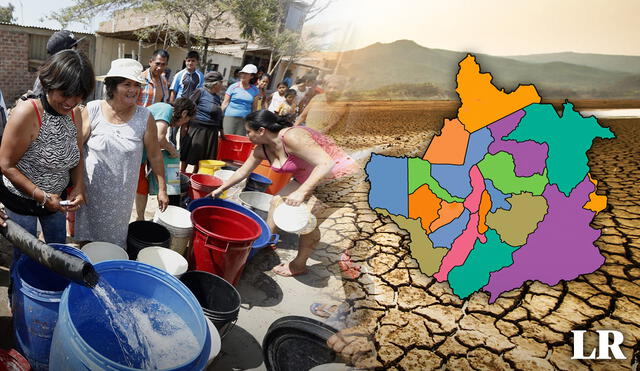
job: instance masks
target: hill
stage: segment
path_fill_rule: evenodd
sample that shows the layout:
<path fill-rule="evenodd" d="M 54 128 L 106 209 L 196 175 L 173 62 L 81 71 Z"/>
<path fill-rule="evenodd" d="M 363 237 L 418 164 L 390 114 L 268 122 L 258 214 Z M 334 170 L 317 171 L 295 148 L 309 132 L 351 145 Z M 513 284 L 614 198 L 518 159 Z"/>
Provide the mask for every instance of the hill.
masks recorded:
<path fill-rule="evenodd" d="M 365 96 L 372 95 L 367 92 L 376 91 L 376 96 L 380 97 L 380 91 L 392 85 L 387 98 L 394 99 L 393 92 L 403 86 L 409 90 L 412 85 L 431 84 L 437 92 L 435 97 L 423 96 L 423 98 L 437 98 L 455 93 L 455 77 L 457 73 L 459 61 L 468 53 L 423 47 L 410 40 L 400 40 L 388 44 L 376 43 L 361 49 L 344 52 L 338 73 L 351 77 L 352 81 L 349 90 Z M 561 98 L 569 96 L 576 98 L 595 98 L 628 97 L 630 92 L 616 89 L 615 82 L 627 80 L 635 75 L 628 72 L 616 71 L 558 61 L 533 63 L 483 54 L 475 54 L 484 71 L 490 71 L 494 77 L 493 84 L 510 92 L 520 84 L 529 84 L 534 83 L 541 94 L 548 98 Z"/>
<path fill-rule="evenodd" d="M 562 53 L 536 54 L 532 55 L 510 56 L 508 58 L 524 62 L 533 63 L 538 63 L 561 62 L 586 66 L 605 70 L 640 74 L 640 56 L 611 55 L 601 54 L 580 53 L 570 52 L 564 52 Z"/>

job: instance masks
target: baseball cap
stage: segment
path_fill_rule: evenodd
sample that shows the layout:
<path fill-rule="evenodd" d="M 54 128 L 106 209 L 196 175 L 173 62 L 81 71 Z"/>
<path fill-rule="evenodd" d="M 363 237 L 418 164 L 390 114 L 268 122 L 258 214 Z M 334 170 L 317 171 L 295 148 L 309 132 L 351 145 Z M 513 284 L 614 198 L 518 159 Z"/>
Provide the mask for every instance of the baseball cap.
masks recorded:
<path fill-rule="evenodd" d="M 52 55 L 58 52 L 63 50 L 70 49 L 74 46 L 84 38 L 76 39 L 75 35 L 69 30 L 62 30 L 54 33 L 49 39 L 46 46 L 48 54 Z"/>
<path fill-rule="evenodd" d="M 258 71 L 256 66 L 252 64 L 246 64 L 241 71 L 238 71 L 241 73 L 256 74 Z"/>
<path fill-rule="evenodd" d="M 221 81 L 223 78 L 222 74 L 220 72 L 216 71 L 211 71 L 206 74 L 204 80 L 205 78 L 205 82 L 214 82 Z"/>

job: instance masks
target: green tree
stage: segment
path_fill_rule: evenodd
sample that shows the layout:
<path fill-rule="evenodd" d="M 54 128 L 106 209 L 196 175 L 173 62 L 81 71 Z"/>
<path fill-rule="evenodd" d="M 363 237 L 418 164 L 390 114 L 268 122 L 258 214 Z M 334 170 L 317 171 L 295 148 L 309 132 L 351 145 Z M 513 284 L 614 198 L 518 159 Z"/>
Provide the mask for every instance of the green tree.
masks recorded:
<path fill-rule="evenodd" d="M 13 16 L 14 6 L 10 3 L 6 6 L 0 6 L 0 22 L 5 23 L 12 23 L 16 20 Z"/>

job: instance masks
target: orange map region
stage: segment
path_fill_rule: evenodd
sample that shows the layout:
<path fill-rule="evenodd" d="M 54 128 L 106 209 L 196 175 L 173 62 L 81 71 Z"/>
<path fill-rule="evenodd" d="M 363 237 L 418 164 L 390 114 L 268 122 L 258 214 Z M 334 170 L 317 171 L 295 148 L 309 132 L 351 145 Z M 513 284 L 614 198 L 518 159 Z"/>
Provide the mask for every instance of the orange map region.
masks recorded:
<path fill-rule="evenodd" d="M 503 90 L 499 90 L 491 83 L 492 77 L 490 73 L 481 73 L 479 65 L 473 55 L 469 54 L 465 59 L 460 62 L 460 70 L 457 76 L 457 86 L 456 90 L 462 103 L 458 111 L 458 118 L 468 132 L 472 133 L 500 119 L 533 103 L 540 103 L 541 99 L 533 85 L 520 85 L 514 92 L 507 94 Z"/>
<path fill-rule="evenodd" d="M 461 122 L 457 119 L 450 120 L 446 118 L 440 136 L 434 136 L 423 158 L 433 164 L 441 164 L 462 165 L 464 162 L 470 133 L 466 131 Z"/>
<path fill-rule="evenodd" d="M 588 195 L 590 199 L 583 207 L 584 209 L 588 209 L 598 213 L 606 208 L 607 201 L 607 197 L 602 195 L 597 195 L 595 190 Z M 588 173 L 589 178 L 596 188 L 597 188 L 598 181 L 591 177 L 590 173 Z"/>
<path fill-rule="evenodd" d="M 451 222 L 462 214 L 464 208 L 463 204 L 458 202 L 450 203 L 442 200 L 440 206 L 439 214 L 439 218 L 434 221 L 430 226 L 432 232 L 445 225 Z"/>
<path fill-rule="evenodd" d="M 478 233 L 483 234 L 488 230 L 488 226 L 486 224 L 486 217 L 492 206 L 490 195 L 486 189 L 482 194 L 479 209 Z"/>
<path fill-rule="evenodd" d="M 440 203 L 441 201 L 429 188 L 426 184 L 417 189 L 416 191 L 409 195 L 409 218 L 415 219 L 420 218 L 422 226 L 427 233 L 432 233 L 429 227 L 438 217 L 438 211 L 440 208 Z"/>

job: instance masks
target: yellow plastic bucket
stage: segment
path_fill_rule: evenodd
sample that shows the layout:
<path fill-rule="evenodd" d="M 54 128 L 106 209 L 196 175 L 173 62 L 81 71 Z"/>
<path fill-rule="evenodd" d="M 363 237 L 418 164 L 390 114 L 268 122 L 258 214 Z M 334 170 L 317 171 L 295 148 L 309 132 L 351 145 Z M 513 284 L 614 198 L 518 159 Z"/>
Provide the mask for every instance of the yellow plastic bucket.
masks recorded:
<path fill-rule="evenodd" d="M 216 171 L 222 168 L 222 166 L 224 166 L 227 164 L 223 161 L 215 160 L 200 160 L 199 163 L 199 169 L 198 173 L 203 174 L 214 175 L 215 171 Z"/>

